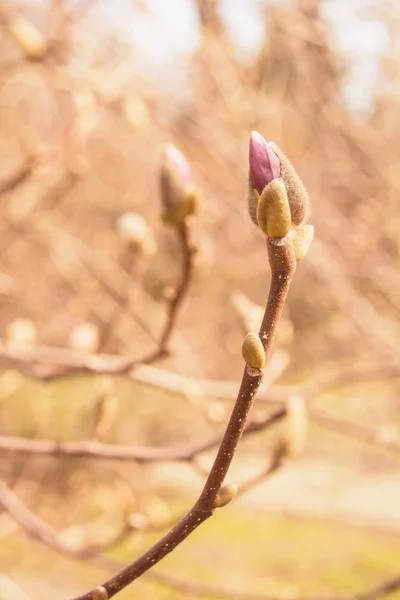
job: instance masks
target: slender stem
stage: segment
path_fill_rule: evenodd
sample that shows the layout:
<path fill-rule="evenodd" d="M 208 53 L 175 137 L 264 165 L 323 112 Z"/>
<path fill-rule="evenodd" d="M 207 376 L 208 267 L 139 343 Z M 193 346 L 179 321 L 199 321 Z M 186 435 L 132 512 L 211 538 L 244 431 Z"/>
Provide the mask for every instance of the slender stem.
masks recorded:
<path fill-rule="evenodd" d="M 124 262 L 128 263 L 129 278 L 126 281 L 126 287 L 122 295 L 121 303 L 117 306 L 116 306 L 105 327 L 103 327 L 100 333 L 100 337 L 97 349 L 97 353 L 102 353 L 107 346 L 120 320 L 129 307 L 134 295 L 142 275 L 145 261 L 141 251 L 133 250 L 128 247 Z"/>
<path fill-rule="evenodd" d="M 184 221 L 182 225 L 176 229 L 182 257 L 182 269 L 179 283 L 176 289 L 175 294 L 169 305 L 167 321 L 161 333 L 157 347 L 155 351 L 146 357 L 137 362 L 148 364 L 152 363 L 169 354 L 168 346 L 175 327 L 179 311 L 187 293 L 192 278 L 194 249 L 191 240 L 191 228 L 187 221 Z"/>
<path fill-rule="evenodd" d="M 223 483 L 244 430 L 253 401 L 262 379 L 262 371 L 251 369 L 246 364 L 237 398 L 224 436 L 209 475 L 199 498 L 190 511 L 183 517 L 179 523 L 151 548 L 131 564 L 103 584 L 110 598 L 119 592 L 166 556 L 194 531 L 198 526 L 213 514 L 216 499 Z M 282 240 L 267 240 L 268 253 L 272 273 L 270 291 L 266 308 L 259 334 L 265 350 L 267 362 L 270 356 L 273 342 L 296 266 L 293 250 L 290 243 L 279 244 Z M 87 592 L 74 600 L 92 600 L 91 592 Z"/>

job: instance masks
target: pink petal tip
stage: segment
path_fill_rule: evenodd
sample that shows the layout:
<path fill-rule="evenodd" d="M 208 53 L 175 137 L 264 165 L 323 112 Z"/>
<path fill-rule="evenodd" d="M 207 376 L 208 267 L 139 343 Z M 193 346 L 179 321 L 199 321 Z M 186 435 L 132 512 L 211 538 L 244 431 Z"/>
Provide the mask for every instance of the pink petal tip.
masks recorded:
<path fill-rule="evenodd" d="M 163 155 L 165 161 L 169 163 L 171 167 L 175 170 L 186 183 L 190 182 L 192 178 L 191 169 L 189 164 L 185 156 L 172 144 L 168 144 L 164 149 Z"/>
<path fill-rule="evenodd" d="M 254 188 L 261 194 L 263 190 L 272 180 L 281 176 L 280 161 L 278 157 L 262 136 L 258 132 L 253 131 L 250 138 L 249 155 L 249 162 L 250 172 Z"/>

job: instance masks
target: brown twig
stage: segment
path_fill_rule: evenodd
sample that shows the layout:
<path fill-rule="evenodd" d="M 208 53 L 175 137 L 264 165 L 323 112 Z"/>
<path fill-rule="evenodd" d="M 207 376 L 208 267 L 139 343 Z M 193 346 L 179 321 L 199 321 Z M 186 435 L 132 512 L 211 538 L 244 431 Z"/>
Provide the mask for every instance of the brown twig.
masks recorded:
<path fill-rule="evenodd" d="M 318 407 L 314 406 L 309 406 L 309 414 L 310 418 L 319 425 L 329 429 L 347 437 L 350 437 L 364 443 L 378 446 L 398 454 L 400 453 L 400 436 L 395 437 L 386 437 L 378 429 L 364 425 L 361 425 L 333 415 Z"/>
<path fill-rule="evenodd" d="M 17 187 L 25 182 L 32 174 L 35 164 L 34 159 L 30 158 L 18 168 L 16 172 L 12 174 L 6 179 L 0 183 L 0 195 L 10 192 L 14 191 Z"/>
<path fill-rule="evenodd" d="M 108 444 L 92 440 L 65 442 L 57 442 L 53 440 L 40 440 L 6 436 L 0 436 L 0 452 L 9 452 L 23 454 L 28 454 L 75 457 L 80 458 L 98 458 L 109 460 L 130 461 L 134 460 L 140 463 L 167 461 L 190 461 L 200 454 L 217 447 L 221 442 L 221 438 L 217 436 L 205 442 L 181 448 L 141 447 Z M 284 408 L 276 411 L 262 420 L 255 421 L 248 424 L 243 434 L 248 435 L 267 428 L 283 418 L 286 413 Z"/>
<path fill-rule="evenodd" d="M 52 365 L 43 367 L 34 357 L 30 360 L 17 355 L 8 349 L 0 346 L 0 362 L 17 367 L 26 375 L 44 381 L 51 381 L 85 373 L 94 373 L 128 375 L 137 365 L 153 363 L 169 354 L 168 346 L 177 321 L 178 314 L 184 300 L 191 281 L 193 270 L 193 259 L 195 251 L 191 241 L 191 226 L 186 220 L 177 230 L 183 261 L 181 277 L 174 296 L 169 305 L 167 321 L 161 333 L 156 350 L 141 359 L 134 359 L 130 357 L 97 357 L 75 357 L 76 361 L 61 360 L 56 367 L 57 360 L 48 360 Z M 116 321 L 129 304 L 132 291 L 132 277 L 125 287 L 125 292 L 109 324 L 105 327 L 103 336 L 100 341 L 100 351 L 104 348 Z M 134 261 L 134 274 L 136 279 L 136 271 L 142 268 L 141 260 Z M 57 351 L 54 351 L 54 358 L 56 358 Z"/>
<path fill-rule="evenodd" d="M 7 452 L 20 454 L 43 455 L 72 457 L 79 458 L 99 458 L 104 460 L 129 461 L 135 460 L 139 463 L 160 462 L 192 462 L 200 455 L 218 446 L 221 442 L 221 438 L 217 436 L 205 442 L 180 448 L 169 448 L 109 444 L 93 440 L 58 442 L 53 440 L 33 439 L 9 436 L 0 436 L 0 453 Z M 335 431 L 339 434 L 400 454 L 400 439 L 386 438 L 373 428 L 336 417 L 313 405 L 308 404 L 308 413 L 311 419 L 319 425 Z M 282 407 L 265 417 L 248 423 L 243 432 L 243 437 L 266 429 L 283 419 L 286 415 L 286 408 Z M 269 473 L 269 466 L 260 474 L 261 478 Z"/>
<path fill-rule="evenodd" d="M 199 498 L 190 511 L 182 518 L 180 522 L 148 551 L 116 575 L 103 584 L 110 599 L 112 597 L 152 567 L 173 550 L 203 522 L 213 514 L 216 500 L 244 430 L 253 401 L 262 379 L 262 370 L 252 369 L 246 366 L 234 408 L 215 460 Z M 295 271 L 296 263 L 291 243 L 276 244 L 276 240 L 267 239 L 267 244 L 272 276 L 269 297 L 259 335 L 264 347 L 267 363 L 271 352 L 280 317 L 282 313 L 291 281 Z M 91 600 L 92 596 L 91 592 L 87 592 L 74 600 Z"/>
<path fill-rule="evenodd" d="M 182 269 L 179 281 L 175 291 L 174 296 L 169 302 L 167 320 L 159 338 L 156 350 L 139 361 L 140 363 L 149 364 L 165 357 L 170 353 L 169 344 L 172 335 L 177 321 L 178 314 L 187 293 L 192 277 L 194 264 L 193 259 L 196 251 L 191 240 L 191 223 L 186 218 L 180 226 L 176 228 L 177 236 L 179 242 L 182 259 Z"/>
<path fill-rule="evenodd" d="M 172 392 L 185 394 L 189 390 L 195 390 L 202 395 L 231 401 L 239 385 L 239 381 L 224 381 L 186 377 L 151 365 L 139 364 L 132 365 L 132 359 L 128 357 L 105 354 L 86 355 L 70 349 L 57 347 L 35 346 L 24 348 L 16 348 L 0 342 L 0 364 L 16 369 L 28 377 L 45 382 L 64 378 L 76 374 L 110 374 L 123 375 L 133 380 Z M 400 363 L 394 362 L 389 364 L 367 365 L 341 368 L 339 372 L 330 373 L 321 377 L 313 376 L 312 383 L 306 383 L 301 393 L 308 398 L 333 389 L 375 381 L 400 378 Z M 298 393 L 297 386 L 287 385 L 274 385 L 274 389 L 268 389 L 271 382 L 267 370 L 258 397 L 258 402 L 277 403 L 284 402 L 294 392 Z"/>
<path fill-rule="evenodd" d="M 143 256 L 141 251 L 135 250 L 128 247 L 125 259 L 128 264 L 129 278 L 127 278 L 125 288 L 122 293 L 122 296 L 120 302 L 115 308 L 112 314 L 105 325 L 101 330 L 100 337 L 97 348 L 97 352 L 100 353 L 104 351 L 120 320 L 131 304 L 135 291 L 143 273 L 144 261 Z"/>

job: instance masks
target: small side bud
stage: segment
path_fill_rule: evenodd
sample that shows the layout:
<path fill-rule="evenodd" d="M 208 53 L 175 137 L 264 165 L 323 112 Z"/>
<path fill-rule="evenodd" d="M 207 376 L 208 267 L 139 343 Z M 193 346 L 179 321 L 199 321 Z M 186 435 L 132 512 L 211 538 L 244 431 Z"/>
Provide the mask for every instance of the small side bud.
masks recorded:
<path fill-rule="evenodd" d="M 291 219 L 294 226 L 302 225 L 310 215 L 310 202 L 308 193 L 303 183 L 289 159 L 279 147 L 276 143 L 271 142 L 270 144 L 276 154 L 279 158 L 281 167 L 281 176 L 285 185 L 289 202 L 291 214 Z"/>
<path fill-rule="evenodd" d="M 313 240 L 314 234 L 314 225 L 303 225 L 292 230 L 291 235 L 292 245 L 294 250 L 295 256 L 297 262 L 301 260 L 306 254 Z"/>
<path fill-rule="evenodd" d="M 300 396 L 292 396 L 287 403 L 286 435 L 287 455 L 294 458 L 300 455 L 303 451 L 306 445 L 308 433 L 308 415 L 305 400 Z"/>
<path fill-rule="evenodd" d="M 91 592 L 91 594 L 92 600 L 108 600 L 109 596 L 107 591 L 103 586 L 99 586 Z"/>
<path fill-rule="evenodd" d="M 257 213 L 258 225 L 269 237 L 284 237 L 289 234 L 291 226 L 291 217 L 290 208 L 284 182 L 282 179 L 274 179 L 264 190 L 259 200 Z"/>
<path fill-rule="evenodd" d="M 261 340 L 257 334 L 250 332 L 245 337 L 242 346 L 242 355 L 244 359 L 248 366 L 254 369 L 263 369 L 265 362 L 265 352 Z"/>
<path fill-rule="evenodd" d="M 214 504 L 214 508 L 220 508 L 225 506 L 231 502 L 236 496 L 238 492 L 238 484 L 227 484 L 222 486 L 215 500 Z"/>
<path fill-rule="evenodd" d="M 125 213 L 118 218 L 116 225 L 117 232 L 122 241 L 134 250 L 141 252 L 147 256 L 151 256 L 155 254 L 157 250 L 157 245 L 151 230 L 147 223 L 140 215 L 133 213 Z"/>
<path fill-rule="evenodd" d="M 162 163 L 160 169 L 160 189 L 163 212 L 161 216 L 163 222 L 175 226 L 181 225 L 187 217 L 193 215 L 197 212 L 200 201 L 200 195 L 199 190 L 193 185 L 191 170 L 189 164 L 183 154 L 176 148 L 172 145 L 168 145 L 164 150 Z"/>

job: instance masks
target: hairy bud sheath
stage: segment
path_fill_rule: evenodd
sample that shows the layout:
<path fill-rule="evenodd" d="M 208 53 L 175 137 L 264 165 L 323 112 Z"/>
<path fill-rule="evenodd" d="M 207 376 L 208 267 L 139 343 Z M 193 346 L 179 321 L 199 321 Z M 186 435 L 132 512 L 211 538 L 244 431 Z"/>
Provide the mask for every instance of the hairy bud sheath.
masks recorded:
<path fill-rule="evenodd" d="M 242 355 L 244 359 L 248 366 L 257 369 L 263 369 L 265 362 L 265 351 L 260 338 L 256 333 L 250 332 L 245 337 L 242 346 Z"/>
<path fill-rule="evenodd" d="M 183 223 L 186 218 L 196 213 L 199 201 L 199 192 L 193 184 L 190 166 L 183 154 L 177 148 L 172 145 L 168 145 L 164 150 L 162 163 L 160 169 L 160 189 L 162 206 L 163 208 L 162 219 L 164 223 L 177 226 Z"/>
<path fill-rule="evenodd" d="M 289 160 L 279 147 L 273 142 L 268 143 L 258 132 L 252 132 L 250 140 L 249 159 L 249 188 L 248 207 L 250 218 L 258 226 L 257 211 L 259 199 L 266 187 L 274 180 L 281 178 L 286 189 L 290 209 L 291 223 L 295 227 L 305 222 L 309 215 L 310 209 L 309 197 L 304 185 Z"/>
<path fill-rule="evenodd" d="M 310 202 L 308 193 L 303 183 L 289 159 L 279 147 L 276 143 L 271 142 L 270 145 L 279 158 L 281 167 L 281 176 L 285 185 L 288 197 L 290 207 L 292 224 L 298 226 L 304 223 L 308 218 L 310 214 Z"/>

